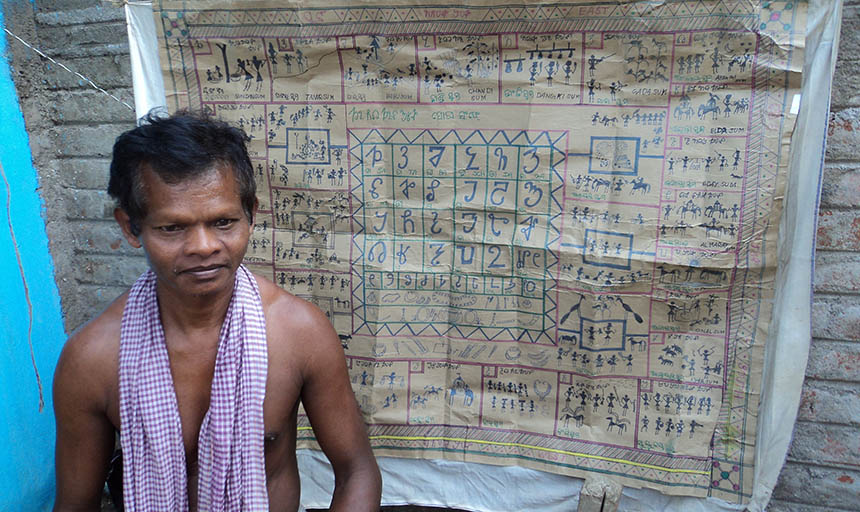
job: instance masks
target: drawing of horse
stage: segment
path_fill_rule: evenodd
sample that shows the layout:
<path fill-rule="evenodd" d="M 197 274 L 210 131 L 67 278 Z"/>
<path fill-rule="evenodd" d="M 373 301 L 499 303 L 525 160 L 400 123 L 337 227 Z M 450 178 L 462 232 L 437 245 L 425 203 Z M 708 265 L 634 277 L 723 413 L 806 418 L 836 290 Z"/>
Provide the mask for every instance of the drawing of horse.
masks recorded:
<path fill-rule="evenodd" d="M 616 415 L 606 417 L 608 424 L 607 431 L 611 431 L 614 426 L 618 429 L 618 433 L 619 435 L 623 434 L 629 424 L 629 420 L 625 419 L 619 419 Z"/>

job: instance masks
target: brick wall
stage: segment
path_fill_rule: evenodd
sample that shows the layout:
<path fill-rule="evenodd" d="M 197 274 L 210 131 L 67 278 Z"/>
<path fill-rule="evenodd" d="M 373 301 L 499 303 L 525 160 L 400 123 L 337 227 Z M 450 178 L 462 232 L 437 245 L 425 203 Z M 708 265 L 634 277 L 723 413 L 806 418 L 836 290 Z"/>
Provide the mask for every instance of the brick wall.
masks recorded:
<path fill-rule="evenodd" d="M 819 220 L 813 317 L 813 341 L 795 436 L 770 507 L 770 511 L 860 510 L 860 341 L 860 149 L 860 37 L 860 0 L 850 0 L 845 11 L 833 96 L 827 159 Z M 40 173 L 48 232 L 68 332 L 74 330 L 125 289 L 147 265 L 141 253 L 127 246 L 112 218 L 112 204 L 105 191 L 111 145 L 117 134 L 133 126 L 134 112 L 90 88 L 78 78 L 37 57 L 11 40 L 16 82 L 31 141 L 35 164 Z M 91 0 L 36 0 L 35 7 L 28 1 L 4 0 L 8 27 L 130 104 L 132 100 L 128 45 L 122 9 Z"/>
<path fill-rule="evenodd" d="M 80 78 L 33 54 L 14 41 L 8 43 L 15 55 L 16 83 L 30 134 L 34 160 L 39 173 L 47 227 L 63 309 L 66 330 L 71 332 L 100 311 L 129 285 L 146 266 L 143 256 L 125 243 L 112 215 L 114 205 L 105 192 L 111 145 L 118 134 L 134 126 L 135 114 L 125 106 L 96 91 Z M 123 10 L 108 3 L 89 0 L 56 0 L 35 2 L 5 0 L 15 17 L 7 19 L 12 30 L 70 68 L 88 77 L 115 96 L 133 105 L 127 35 Z"/>
<path fill-rule="evenodd" d="M 769 509 L 774 511 L 860 510 L 860 367 L 860 226 L 860 1 L 852 0 L 844 7 L 840 47 L 833 87 L 826 159 L 818 223 L 815 265 L 812 332 L 813 338 L 794 438 Z"/>

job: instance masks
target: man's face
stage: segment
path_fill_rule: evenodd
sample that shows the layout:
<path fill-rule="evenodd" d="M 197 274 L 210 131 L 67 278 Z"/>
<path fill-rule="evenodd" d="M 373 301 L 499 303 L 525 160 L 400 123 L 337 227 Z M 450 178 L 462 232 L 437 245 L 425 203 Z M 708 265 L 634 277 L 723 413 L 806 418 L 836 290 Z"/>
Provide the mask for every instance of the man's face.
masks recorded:
<path fill-rule="evenodd" d="M 147 169 L 140 172 L 147 213 L 140 223 L 140 235 L 132 235 L 128 216 L 119 208 L 115 214 L 129 243 L 135 247 L 143 247 L 151 268 L 157 275 L 160 286 L 179 296 L 204 296 L 232 290 L 235 272 L 242 261 L 249 241 L 251 226 L 242 206 L 238 187 L 232 169 L 217 166 L 205 174 L 176 184 L 165 183 L 155 172 Z"/>

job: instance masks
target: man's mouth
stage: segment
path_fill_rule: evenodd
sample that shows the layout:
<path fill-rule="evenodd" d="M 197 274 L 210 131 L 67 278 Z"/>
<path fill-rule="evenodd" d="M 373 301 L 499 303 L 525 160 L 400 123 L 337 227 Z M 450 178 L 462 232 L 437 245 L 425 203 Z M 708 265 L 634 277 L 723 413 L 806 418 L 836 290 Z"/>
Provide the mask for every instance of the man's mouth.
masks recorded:
<path fill-rule="evenodd" d="M 179 273 L 184 274 L 188 274 L 195 277 L 200 278 L 207 278 L 212 277 L 226 267 L 223 265 L 209 265 L 207 266 L 199 266 L 186 269 L 179 272 Z"/>

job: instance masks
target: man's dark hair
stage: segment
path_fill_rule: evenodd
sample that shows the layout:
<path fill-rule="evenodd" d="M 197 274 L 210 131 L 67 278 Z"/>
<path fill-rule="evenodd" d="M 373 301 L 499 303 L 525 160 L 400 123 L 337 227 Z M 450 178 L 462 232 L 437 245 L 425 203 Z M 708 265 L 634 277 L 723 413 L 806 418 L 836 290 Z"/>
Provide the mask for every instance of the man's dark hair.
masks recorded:
<path fill-rule="evenodd" d="M 169 117 L 159 117 L 151 112 L 144 118 L 143 124 L 120 135 L 115 141 L 107 191 L 130 217 L 132 233 L 136 236 L 140 233 L 140 222 L 146 215 L 145 195 L 142 187 L 141 172 L 145 169 L 152 169 L 165 183 L 174 184 L 203 175 L 219 164 L 232 169 L 239 188 L 241 204 L 250 222 L 257 197 L 253 169 L 246 145 L 248 138 L 243 131 L 204 114 L 187 111 L 180 111 Z"/>

